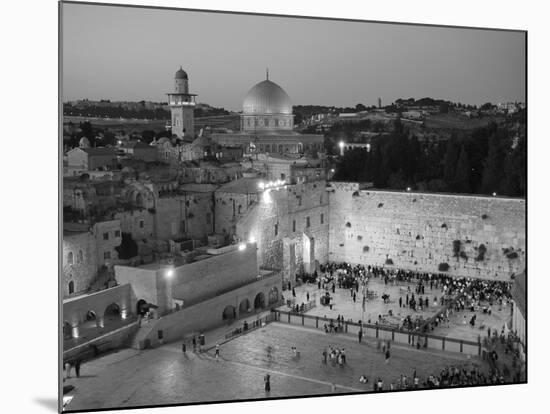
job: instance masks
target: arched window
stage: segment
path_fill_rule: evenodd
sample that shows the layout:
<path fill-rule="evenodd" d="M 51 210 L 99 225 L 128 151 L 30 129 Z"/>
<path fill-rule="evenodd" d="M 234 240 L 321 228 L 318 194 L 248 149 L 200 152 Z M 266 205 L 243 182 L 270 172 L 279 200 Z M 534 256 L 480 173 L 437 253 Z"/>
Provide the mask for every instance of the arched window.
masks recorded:
<path fill-rule="evenodd" d="M 69 252 L 67 258 L 67 263 L 69 264 L 73 264 L 73 253 L 71 252 Z"/>
<path fill-rule="evenodd" d="M 83 254 L 82 250 L 79 250 L 77 257 L 77 263 L 82 263 L 83 261 Z"/>
<path fill-rule="evenodd" d="M 74 292 L 74 281 L 71 280 L 68 285 L 68 290 L 69 294 L 73 294 Z"/>

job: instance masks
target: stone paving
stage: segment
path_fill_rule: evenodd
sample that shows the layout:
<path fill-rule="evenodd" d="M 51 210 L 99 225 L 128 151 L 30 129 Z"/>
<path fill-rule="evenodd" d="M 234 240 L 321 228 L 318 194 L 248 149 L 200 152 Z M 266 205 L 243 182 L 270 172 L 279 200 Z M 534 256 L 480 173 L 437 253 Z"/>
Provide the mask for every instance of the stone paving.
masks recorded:
<path fill-rule="evenodd" d="M 273 323 L 220 345 L 220 360 L 215 359 L 214 348 L 200 355 L 189 351 L 183 355 L 180 343 L 173 343 L 151 350 L 138 351 L 128 348 L 82 364 L 80 378 L 68 378 L 65 383 L 75 385 L 74 398 L 66 409 L 77 410 L 185 403 L 194 402 L 326 394 L 331 393 L 334 384 L 334 393 L 371 391 L 373 379 L 379 376 L 383 379 L 386 388 L 403 373 L 410 376 L 415 368 L 420 377 L 424 378 L 431 373 L 437 374 L 445 366 L 463 364 L 483 364 L 478 358 L 470 359 L 464 355 L 427 350 L 418 350 L 392 343 L 390 362 L 386 365 L 382 353 L 377 350 L 374 341 L 369 340 L 358 343 L 357 339 L 349 335 L 327 335 L 323 332 L 302 327 Z M 330 344 L 346 350 L 347 363 L 343 368 L 322 363 L 322 349 Z M 264 390 L 263 376 L 267 373 L 271 374 L 271 391 L 268 395 Z M 369 379 L 368 384 L 359 383 L 358 379 L 364 373 Z M 267 346 L 273 347 L 271 360 L 267 356 Z M 294 355 L 290 346 L 297 346 L 299 356 Z"/>
<path fill-rule="evenodd" d="M 369 320 L 373 323 L 378 319 L 378 315 L 385 317 L 393 323 L 397 323 L 408 315 L 413 317 L 421 316 L 426 319 L 433 316 L 439 307 L 433 306 L 435 296 L 440 300 L 442 293 L 440 289 L 431 289 L 427 285 L 425 290 L 426 294 L 420 295 L 415 294 L 415 297 L 429 298 L 429 307 L 419 311 L 414 311 L 407 307 L 400 308 L 398 303 L 399 297 L 403 298 L 404 305 L 407 286 L 409 286 L 414 294 L 414 284 L 404 283 L 400 285 L 385 284 L 381 279 L 373 278 L 369 282 L 368 289 L 377 292 L 379 297 L 367 300 L 364 316 L 365 323 Z M 477 316 L 476 326 L 472 328 L 468 323 L 474 313 L 467 310 L 451 316 L 449 326 L 439 326 L 432 333 L 438 335 L 466 340 L 477 341 L 479 334 L 482 338 L 487 335 L 487 328 L 495 329 L 500 333 L 504 323 L 510 318 L 512 308 L 508 305 L 501 308 L 493 306 L 492 315 L 476 312 Z M 330 290 L 330 295 L 334 298 L 332 310 L 327 306 L 320 305 L 320 297 L 325 294 L 325 290 L 317 288 L 317 284 L 304 284 L 295 288 L 297 305 L 307 301 L 306 292 L 310 294 L 310 300 L 315 299 L 316 307 L 307 312 L 308 315 L 335 318 L 339 315 L 343 315 L 346 320 L 351 319 L 356 322 L 362 319 L 362 296 L 360 288 L 354 303 L 349 289 L 339 289 L 337 286 L 334 294 Z M 385 304 L 381 298 L 384 293 L 390 294 L 390 303 Z M 285 299 L 292 299 L 292 292 L 287 290 L 283 292 Z M 393 313 L 394 317 L 387 317 L 390 309 Z M 285 305 L 281 310 L 289 310 Z"/>

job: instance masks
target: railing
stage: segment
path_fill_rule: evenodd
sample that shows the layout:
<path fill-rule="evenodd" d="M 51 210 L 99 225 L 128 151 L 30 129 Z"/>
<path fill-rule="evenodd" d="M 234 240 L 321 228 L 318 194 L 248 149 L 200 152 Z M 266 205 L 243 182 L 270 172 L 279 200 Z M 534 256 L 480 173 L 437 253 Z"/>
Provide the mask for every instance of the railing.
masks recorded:
<path fill-rule="evenodd" d="M 339 323 L 334 319 L 279 310 L 275 310 L 276 320 L 280 322 L 305 326 L 319 329 L 323 329 L 325 324 L 338 327 L 337 331 L 358 336 L 360 331 L 362 331 L 362 336 L 369 337 L 373 337 L 382 340 L 390 340 L 398 343 L 402 343 L 419 348 L 427 348 L 468 354 L 481 356 L 482 352 L 482 345 L 480 340 L 476 341 L 471 341 L 460 339 L 429 334 L 416 331 L 410 331 L 373 324 L 361 324 L 349 321 L 343 321 Z"/>
<path fill-rule="evenodd" d="M 245 334 L 261 327 L 266 324 L 273 322 L 277 320 L 277 315 L 275 311 L 271 313 L 254 321 L 252 321 L 249 325 L 247 321 L 241 328 L 237 328 L 225 334 L 225 339 L 227 340 Z"/>

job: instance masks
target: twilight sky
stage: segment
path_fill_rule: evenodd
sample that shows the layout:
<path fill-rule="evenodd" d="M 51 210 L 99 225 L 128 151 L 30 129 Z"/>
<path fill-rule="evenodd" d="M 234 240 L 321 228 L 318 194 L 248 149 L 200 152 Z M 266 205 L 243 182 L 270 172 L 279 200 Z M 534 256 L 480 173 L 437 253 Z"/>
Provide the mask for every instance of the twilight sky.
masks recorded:
<path fill-rule="evenodd" d="M 310 104 L 352 106 L 360 102 L 367 105 L 375 105 L 380 96 L 384 105 L 398 98 L 432 97 L 470 104 L 481 104 L 486 102 L 525 101 L 525 34 L 518 32 L 479 30 L 257 16 L 75 4 L 63 4 L 63 95 L 65 101 L 83 98 L 93 99 L 166 101 L 166 92 L 172 91 L 174 74 L 181 64 L 189 76 L 190 92 L 198 94 L 197 101 L 240 111 L 244 96 L 254 84 L 265 79 L 265 68 L 269 67 L 270 79 L 284 88 L 294 104 Z"/>

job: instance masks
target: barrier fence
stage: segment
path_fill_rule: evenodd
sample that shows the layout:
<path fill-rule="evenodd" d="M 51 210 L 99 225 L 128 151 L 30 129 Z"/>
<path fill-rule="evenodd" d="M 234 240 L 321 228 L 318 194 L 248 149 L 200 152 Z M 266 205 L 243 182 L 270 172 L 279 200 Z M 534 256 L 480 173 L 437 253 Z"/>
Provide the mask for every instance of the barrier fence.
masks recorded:
<path fill-rule="evenodd" d="M 350 334 L 358 336 L 361 329 L 364 337 L 376 338 L 382 340 L 390 340 L 397 343 L 407 344 L 413 346 L 461 353 L 481 356 L 482 352 L 482 345 L 480 340 L 476 341 L 471 341 L 412 331 L 408 331 L 374 324 L 361 324 L 354 322 L 346 321 L 338 323 L 335 319 L 283 311 L 281 310 L 274 310 L 272 314 L 278 322 L 305 326 L 320 329 L 324 329 L 324 325 L 332 325 L 337 327 L 337 332 Z"/>
<path fill-rule="evenodd" d="M 269 323 L 276 321 L 278 316 L 273 312 L 263 317 L 261 317 L 249 323 L 247 321 L 245 326 L 244 322 L 242 327 L 237 328 L 225 334 L 225 339 L 228 340 L 235 337 L 249 332 L 259 328 Z"/>

